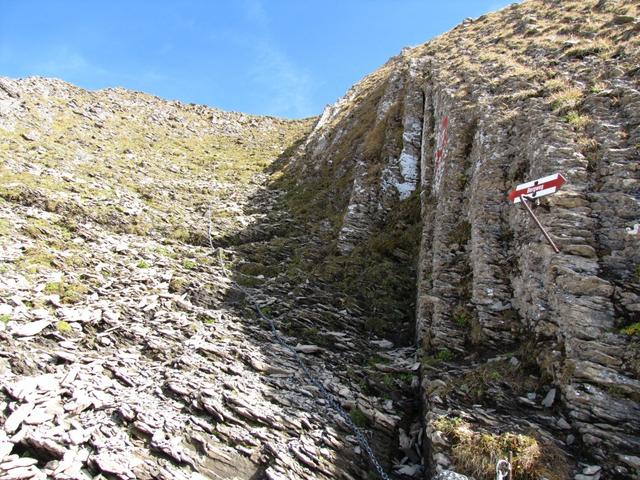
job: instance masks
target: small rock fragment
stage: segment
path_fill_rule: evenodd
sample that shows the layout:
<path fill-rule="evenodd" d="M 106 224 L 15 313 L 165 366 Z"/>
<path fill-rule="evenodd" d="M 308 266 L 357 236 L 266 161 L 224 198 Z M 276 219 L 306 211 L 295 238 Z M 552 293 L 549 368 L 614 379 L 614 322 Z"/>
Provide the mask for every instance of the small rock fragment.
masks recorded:
<path fill-rule="evenodd" d="M 296 351 L 301 353 L 310 354 L 317 353 L 321 351 L 321 348 L 315 345 L 306 345 L 298 344 L 294 347 Z"/>
<path fill-rule="evenodd" d="M 553 404 L 555 400 L 556 392 L 556 388 L 551 388 L 541 403 L 545 408 L 550 408 Z"/>
<path fill-rule="evenodd" d="M 4 426 L 4 430 L 8 433 L 12 433 L 15 432 L 29 415 L 34 408 L 34 405 L 29 403 L 21 405 L 13 412 L 11 414 L 7 419 Z"/>
<path fill-rule="evenodd" d="M 36 321 L 19 325 L 17 324 L 13 326 L 13 332 L 16 336 L 25 337 L 29 336 L 33 336 L 39 333 L 52 323 L 48 320 L 38 320 Z"/>

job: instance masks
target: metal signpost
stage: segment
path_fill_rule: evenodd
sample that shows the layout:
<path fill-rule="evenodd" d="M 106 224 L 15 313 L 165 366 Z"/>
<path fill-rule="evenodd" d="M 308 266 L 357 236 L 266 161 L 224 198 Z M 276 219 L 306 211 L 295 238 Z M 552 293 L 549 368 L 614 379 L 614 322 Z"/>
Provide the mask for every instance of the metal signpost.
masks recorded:
<path fill-rule="evenodd" d="M 548 233 L 534 213 L 529 204 L 528 200 L 534 200 L 543 196 L 555 193 L 566 181 L 565 177 L 561 174 L 557 173 L 536 180 L 520 184 L 513 190 L 509 193 L 508 197 L 514 204 L 521 203 L 524 205 L 527 211 L 532 218 L 556 253 L 559 253 L 560 251 Z"/>

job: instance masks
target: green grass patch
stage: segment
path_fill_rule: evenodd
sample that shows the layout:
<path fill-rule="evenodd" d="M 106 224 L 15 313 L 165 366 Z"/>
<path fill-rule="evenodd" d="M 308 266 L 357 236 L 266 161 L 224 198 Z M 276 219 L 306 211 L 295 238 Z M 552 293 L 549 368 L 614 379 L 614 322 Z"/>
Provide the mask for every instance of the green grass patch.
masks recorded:
<path fill-rule="evenodd" d="M 369 421 L 365 414 L 357 407 L 352 409 L 349 413 L 350 416 L 355 425 L 361 428 L 365 428 L 369 426 Z"/>
<path fill-rule="evenodd" d="M 485 402 L 492 403 L 491 389 L 498 387 L 503 388 L 507 384 L 510 392 L 515 395 L 523 395 L 528 392 L 537 391 L 541 382 L 537 376 L 531 373 L 538 373 L 530 368 L 525 368 L 522 364 L 514 365 L 505 360 L 501 360 L 483 364 L 468 372 L 464 376 L 456 378 L 452 381 L 451 386 L 457 393 L 461 394 L 471 401 L 476 403 Z"/>
<path fill-rule="evenodd" d="M 56 327 L 59 332 L 63 334 L 67 334 L 72 332 L 73 331 L 73 327 L 67 322 L 63 320 L 57 322 Z"/>
<path fill-rule="evenodd" d="M 580 129 L 585 127 L 591 123 L 591 119 L 588 115 L 582 114 L 575 110 L 570 110 L 567 114 L 563 116 L 563 120 L 575 128 Z"/>
<path fill-rule="evenodd" d="M 162 246 L 158 246 L 153 249 L 153 251 L 157 254 L 167 258 L 175 259 L 177 257 L 177 253 L 174 250 L 167 247 Z"/>
<path fill-rule="evenodd" d="M 59 295 L 62 303 L 73 304 L 82 300 L 89 290 L 86 285 L 78 283 L 69 283 L 64 280 L 54 282 L 50 282 L 45 285 L 44 292 L 48 294 L 55 294 Z"/>
<path fill-rule="evenodd" d="M 185 292 L 188 285 L 188 280 L 183 277 L 174 276 L 170 279 L 168 290 L 172 293 L 176 293 L 181 294 Z"/>
<path fill-rule="evenodd" d="M 593 94 L 597 94 L 602 92 L 607 89 L 607 84 L 601 81 L 595 81 L 590 87 L 589 91 Z"/>
<path fill-rule="evenodd" d="M 204 314 L 199 314 L 197 318 L 200 321 L 203 323 L 208 325 L 215 324 L 217 320 L 214 318 L 208 315 Z"/>
<path fill-rule="evenodd" d="M 439 350 L 436 355 L 436 359 L 442 362 L 447 362 L 452 360 L 455 358 L 455 354 L 450 350 L 448 348 L 444 348 L 444 349 Z"/>
<path fill-rule="evenodd" d="M 471 321 L 471 315 L 466 307 L 459 306 L 454 310 L 453 315 L 454 322 L 459 328 L 464 328 L 469 326 Z"/>
<path fill-rule="evenodd" d="M 262 284 L 263 282 L 264 281 L 256 277 L 248 276 L 244 275 L 240 275 L 235 279 L 238 284 L 245 287 L 255 287 Z"/>
<path fill-rule="evenodd" d="M 9 235 L 12 231 L 12 226 L 10 221 L 4 218 L 0 218 L 0 236 L 5 236 Z"/>
<path fill-rule="evenodd" d="M 640 322 L 635 323 L 621 329 L 621 333 L 625 335 L 630 336 L 640 337 Z"/>
<path fill-rule="evenodd" d="M 43 246 L 37 244 L 26 249 L 22 257 L 17 262 L 18 268 L 27 272 L 28 273 L 37 273 L 52 269 L 56 260 L 55 255 Z"/>
<path fill-rule="evenodd" d="M 174 229 L 170 233 L 169 237 L 173 239 L 184 243 L 188 242 L 191 236 L 189 230 L 183 227 L 178 227 Z"/>
<path fill-rule="evenodd" d="M 189 259 L 184 259 L 182 264 L 185 269 L 191 270 L 195 269 L 197 267 L 197 263 L 193 260 Z"/>

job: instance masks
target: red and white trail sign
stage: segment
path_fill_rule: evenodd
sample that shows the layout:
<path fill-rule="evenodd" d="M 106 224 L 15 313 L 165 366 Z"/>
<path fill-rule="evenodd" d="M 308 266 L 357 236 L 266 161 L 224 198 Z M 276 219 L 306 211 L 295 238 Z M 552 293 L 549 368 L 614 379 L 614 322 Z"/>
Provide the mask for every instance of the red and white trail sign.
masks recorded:
<path fill-rule="evenodd" d="M 543 196 L 555 193 L 566 181 L 565 177 L 561 173 L 557 173 L 539 179 L 521 184 L 517 186 L 508 195 L 509 199 L 515 203 L 521 202 L 521 197 L 525 195 L 527 199 L 536 199 Z"/>
<path fill-rule="evenodd" d="M 536 199 L 540 197 L 554 193 L 567 181 L 562 174 L 557 173 L 533 181 L 524 183 L 519 185 L 509 193 L 508 197 L 515 204 L 522 203 L 555 252 L 560 253 L 559 249 L 549 234 L 534 213 L 528 201 Z"/>

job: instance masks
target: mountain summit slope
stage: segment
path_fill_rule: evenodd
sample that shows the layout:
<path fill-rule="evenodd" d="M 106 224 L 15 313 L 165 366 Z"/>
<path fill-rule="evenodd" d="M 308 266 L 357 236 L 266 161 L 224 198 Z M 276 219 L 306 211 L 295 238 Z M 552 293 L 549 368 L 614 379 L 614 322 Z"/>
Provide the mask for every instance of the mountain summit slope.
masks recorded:
<path fill-rule="evenodd" d="M 119 478 L 366 479 L 376 473 L 345 419 L 333 411 L 252 305 L 254 300 L 303 359 L 314 379 L 330 392 L 369 440 L 378 459 L 393 478 L 459 478 L 451 470 L 479 479 L 494 479 L 496 460 L 513 456 L 514 479 L 640 479 L 640 239 L 633 226 L 640 223 L 640 4 L 636 1 L 530 0 L 464 23 L 424 45 L 405 50 L 357 84 L 317 119 L 287 121 L 182 104 L 119 88 L 88 92 L 56 79 L 0 80 L 0 334 L 4 347 L 0 353 L 0 478 Z M 508 203 L 507 192 L 517 184 L 558 172 L 569 180 L 557 194 L 543 198 L 533 209 L 561 249 L 556 255 L 521 206 Z"/>

